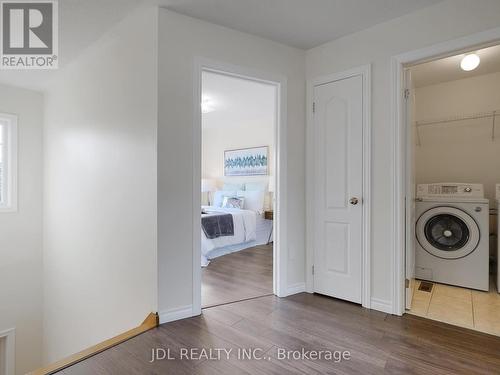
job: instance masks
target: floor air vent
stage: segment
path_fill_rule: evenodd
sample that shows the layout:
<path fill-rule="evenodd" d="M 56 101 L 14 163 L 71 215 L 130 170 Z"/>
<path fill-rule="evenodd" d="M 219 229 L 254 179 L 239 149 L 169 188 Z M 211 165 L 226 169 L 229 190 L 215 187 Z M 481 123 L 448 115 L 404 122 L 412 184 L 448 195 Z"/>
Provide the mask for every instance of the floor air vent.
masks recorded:
<path fill-rule="evenodd" d="M 433 283 L 429 282 L 426 282 L 422 281 L 419 286 L 418 290 L 426 292 L 431 292 L 433 287 Z"/>

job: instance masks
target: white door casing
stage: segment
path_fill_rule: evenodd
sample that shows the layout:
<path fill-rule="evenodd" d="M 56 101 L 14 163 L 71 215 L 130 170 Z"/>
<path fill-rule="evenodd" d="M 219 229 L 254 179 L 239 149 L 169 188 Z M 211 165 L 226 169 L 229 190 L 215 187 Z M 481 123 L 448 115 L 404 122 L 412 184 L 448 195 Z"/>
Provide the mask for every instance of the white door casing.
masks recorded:
<path fill-rule="evenodd" d="M 7 330 L 0 332 L 0 374 L 5 375 L 15 375 L 15 328 L 12 328 Z"/>
<path fill-rule="evenodd" d="M 405 88 L 404 71 L 404 66 L 411 65 L 457 54 L 498 44 L 500 40 L 500 27 L 488 30 L 450 40 L 433 45 L 391 57 L 391 93 L 392 137 L 390 142 L 393 153 L 391 166 L 393 178 L 392 184 L 393 196 L 393 236 L 391 245 L 393 256 L 392 280 L 393 278 L 392 313 L 398 315 L 404 315 L 406 308 L 405 284 L 404 280 L 406 272 L 405 255 L 406 248 L 405 243 L 406 236 L 405 217 L 405 198 L 407 194 L 405 181 L 406 175 L 406 156 L 408 152 L 408 146 L 406 136 L 405 104 L 402 94 Z"/>
<path fill-rule="evenodd" d="M 416 130 L 414 122 L 415 95 L 412 83 L 411 70 L 405 69 L 404 73 L 405 85 L 405 108 L 406 130 L 406 143 L 408 146 L 408 151 L 406 154 L 406 177 L 405 182 L 406 186 L 405 209 L 406 214 L 405 217 L 406 223 L 405 240 L 406 244 L 405 261 L 405 303 L 406 309 L 410 309 L 411 307 L 415 283 L 415 224 L 416 220 L 415 215 L 415 142 L 414 144 Z"/>
<path fill-rule="evenodd" d="M 276 125 L 274 130 L 275 134 L 275 169 L 274 218 L 273 237 L 274 241 L 273 252 L 273 293 L 281 298 L 298 292 L 294 289 L 289 287 L 287 278 L 288 270 L 288 259 L 287 230 L 288 226 L 287 215 L 287 168 L 287 131 L 287 78 L 281 75 L 242 66 L 227 63 L 197 56 L 194 61 L 193 84 L 193 103 L 200 103 L 202 94 L 202 71 L 209 71 L 224 74 L 275 85 L 277 89 L 276 107 L 277 111 Z M 201 315 L 201 269 L 200 265 L 201 243 L 200 233 L 201 223 L 199 216 L 199 204 L 193 204 L 193 231 L 192 235 L 193 245 L 193 279 L 192 305 L 187 305 L 191 313 L 182 317 Z M 200 106 L 193 105 L 193 112 L 194 123 L 193 132 L 193 163 L 193 202 L 201 202 L 201 193 L 199 187 L 201 183 L 201 128 L 202 116 Z M 160 317 L 160 323 L 167 322 Z"/>
<path fill-rule="evenodd" d="M 363 258 L 362 253 L 363 237 L 363 78 L 360 74 L 319 85 L 313 87 L 314 106 L 313 125 L 314 162 L 315 166 L 313 198 L 314 210 L 314 264 L 313 287 L 315 292 L 358 303 L 362 303 Z"/>

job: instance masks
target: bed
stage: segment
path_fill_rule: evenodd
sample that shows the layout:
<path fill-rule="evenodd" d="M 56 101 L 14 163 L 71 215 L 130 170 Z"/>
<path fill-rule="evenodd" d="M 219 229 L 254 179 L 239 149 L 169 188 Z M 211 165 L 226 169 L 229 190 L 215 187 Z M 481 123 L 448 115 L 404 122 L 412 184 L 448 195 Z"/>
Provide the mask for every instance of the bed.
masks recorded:
<path fill-rule="evenodd" d="M 256 205 L 251 203 L 253 203 L 249 192 L 245 193 L 240 191 L 235 195 L 246 195 L 249 199 L 248 209 L 234 208 L 224 208 L 218 199 L 214 199 L 214 205 L 210 206 L 202 206 L 202 217 L 218 215 L 223 216 L 231 215 L 232 219 L 232 227 L 233 231 L 231 235 L 226 234 L 211 238 L 205 232 L 202 223 L 201 238 L 201 264 L 203 268 L 209 264 L 211 259 L 255 246 L 262 245 L 267 243 L 272 226 L 272 221 L 263 219 L 263 203 L 259 201 Z M 226 192 L 222 192 L 220 195 L 229 194 Z"/>

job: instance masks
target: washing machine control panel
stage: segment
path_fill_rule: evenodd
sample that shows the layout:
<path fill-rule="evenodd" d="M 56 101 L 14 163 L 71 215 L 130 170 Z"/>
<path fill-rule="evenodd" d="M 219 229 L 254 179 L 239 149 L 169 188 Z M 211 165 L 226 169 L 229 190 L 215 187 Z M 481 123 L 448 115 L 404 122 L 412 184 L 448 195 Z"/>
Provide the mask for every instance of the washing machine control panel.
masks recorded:
<path fill-rule="evenodd" d="M 451 183 L 435 183 L 433 184 L 418 184 L 417 187 L 416 194 L 417 198 L 432 197 L 465 197 L 484 198 L 484 189 L 482 184 Z M 500 191 L 500 183 L 497 187 L 497 197 Z"/>

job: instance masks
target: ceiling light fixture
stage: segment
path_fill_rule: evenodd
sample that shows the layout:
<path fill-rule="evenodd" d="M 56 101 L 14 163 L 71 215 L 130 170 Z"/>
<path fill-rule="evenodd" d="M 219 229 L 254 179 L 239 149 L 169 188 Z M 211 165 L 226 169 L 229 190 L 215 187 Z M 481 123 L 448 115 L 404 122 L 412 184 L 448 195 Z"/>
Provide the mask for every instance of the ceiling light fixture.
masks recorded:
<path fill-rule="evenodd" d="M 460 66 L 462 70 L 467 71 L 471 71 L 475 69 L 479 66 L 480 62 L 480 57 L 476 54 L 467 54 L 461 61 Z"/>
<path fill-rule="evenodd" d="M 203 96 L 202 99 L 201 106 L 202 114 L 204 114 L 212 112 L 215 110 L 215 106 L 213 100 L 212 102 L 211 98 Z"/>

